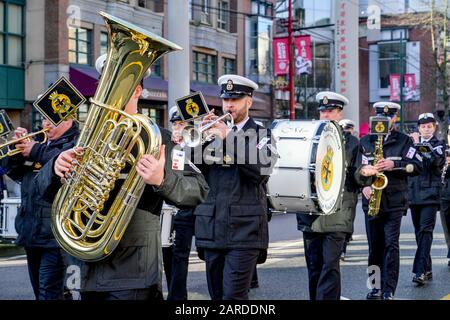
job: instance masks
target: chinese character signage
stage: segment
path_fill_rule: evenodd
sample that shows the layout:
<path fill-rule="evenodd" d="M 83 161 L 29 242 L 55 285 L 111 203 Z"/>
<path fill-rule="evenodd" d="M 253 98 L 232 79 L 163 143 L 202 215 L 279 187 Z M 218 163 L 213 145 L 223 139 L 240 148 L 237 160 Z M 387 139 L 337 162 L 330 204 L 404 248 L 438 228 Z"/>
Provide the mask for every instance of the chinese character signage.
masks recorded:
<path fill-rule="evenodd" d="M 390 101 L 400 101 L 400 75 L 398 74 L 391 74 L 390 77 Z"/>
<path fill-rule="evenodd" d="M 344 117 L 355 121 L 356 127 L 359 127 L 359 120 L 357 116 L 359 113 L 359 90 L 360 86 L 359 75 L 359 9 L 354 0 L 335 0 L 335 23 L 334 47 L 335 49 L 335 70 L 334 75 L 335 79 L 334 83 L 336 92 L 342 94 L 349 99 L 350 103 L 344 110 Z"/>
<path fill-rule="evenodd" d="M 286 38 L 274 38 L 273 40 L 274 56 L 274 73 L 276 76 L 279 75 L 284 75 L 288 74 L 289 58 L 289 52 L 288 39 Z"/>
<path fill-rule="evenodd" d="M 418 93 L 415 74 L 404 74 L 403 93 L 403 97 L 405 101 L 419 101 L 419 95 Z M 400 101 L 400 88 L 401 84 L 400 81 L 401 79 L 400 74 L 390 74 L 390 101 Z"/>
<path fill-rule="evenodd" d="M 404 74 L 404 85 L 403 92 L 405 101 L 418 101 L 419 97 L 416 85 L 416 78 L 415 74 Z"/>
<path fill-rule="evenodd" d="M 310 35 L 304 35 L 306 36 L 301 36 L 295 37 L 296 65 L 296 71 L 297 75 L 306 74 L 312 74 L 312 68 L 311 45 Z"/>
<path fill-rule="evenodd" d="M 294 40 L 295 48 L 295 53 L 296 61 L 295 59 L 296 71 L 296 75 L 305 74 L 311 74 L 312 72 L 311 40 L 309 35 L 302 36 L 296 36 Z M 287 75 L 289 70 L 290 52 L 288 42 L 288 38 L 276 38 L 273 40 L 274 56 L 274 70 L 275 76 L 283 75 Z"/>

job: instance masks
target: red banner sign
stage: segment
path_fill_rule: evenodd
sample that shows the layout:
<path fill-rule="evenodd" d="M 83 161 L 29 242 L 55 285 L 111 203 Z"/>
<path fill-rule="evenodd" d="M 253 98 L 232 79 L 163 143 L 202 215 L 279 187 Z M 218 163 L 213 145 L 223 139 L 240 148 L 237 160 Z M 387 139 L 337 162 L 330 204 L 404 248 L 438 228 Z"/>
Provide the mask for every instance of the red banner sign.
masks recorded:
<path fill-rule="evenodd" d="M 295 52 L 296 60 L 295 62 L 297 75 L 304 74 L 311 74 L 312 72 L 311 40 L 309 35 L 295 37 Z M 274 72 L 275 76 L 284 75 L 288 74 L 290 58 L 290 54 L 288 42 L 288 38 L 273 38 L 274 58 Z"/>
<path fill-rule="evenodd" d="M 275 76 L 288 74 L 289 58 L 289 52 L 288 39 L 286 38 L 274 38 L 273 40 L 274 56 L 274 72 Z"/>
<path fill-rule="evenodd" d="M 309 35 L 305 35 L 303 36 L 299 36 L 295 37 L 295 44 L 296 50 L 295 48 L 296 64 L 296 71 L 297 75 L 304 74 L 312 74 L 312 67 L 311 44 L 311 40 Z"/>
<path fill-rule="evenodd" d="M 390 101 L 400 101 L 400 75 L 398 74 L 391 74 L 390 77 Z"/>
<path fill-rule="evenodd" d="M 405 101 L 414 101 L 418 100 L 418 94 L 416 86 L 416 78 L 415 74 L 404 74 L 404 85 L 403 92 Z"/>

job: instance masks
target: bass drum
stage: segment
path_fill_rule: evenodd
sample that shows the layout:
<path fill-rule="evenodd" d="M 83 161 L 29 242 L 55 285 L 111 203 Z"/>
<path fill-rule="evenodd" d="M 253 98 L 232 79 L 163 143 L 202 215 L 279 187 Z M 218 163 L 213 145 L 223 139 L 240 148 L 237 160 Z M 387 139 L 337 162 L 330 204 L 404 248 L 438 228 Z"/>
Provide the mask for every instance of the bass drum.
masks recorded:
<path fill-rule="evenodd" d="M 345 160 L 344 139 L 339 125 L 335 121 L 315 120 L 311 121 L 293 120 L 282 120 L 275 123 L 272 128 L 272 133 L 277 143 L 277 149 L 280 156 L 268 181 L 268 195 L 271 205 L 275 211 L 307 213 L 321 215 L 328 215 L 334 213 L 340 208 L 344 189 L 345 175 Z"/>
<path fill-rule="evenodd" d="M 173 219 L 176 214 L 178 210 L 176 207 L 167 204 L 163 201 L 163 206 L 161 212 L 160 218 L 161 232 L 161 245 L 163 248 L 170 247 L 173 245 L 175 237 L 175 231 L 173 225 Z"/>

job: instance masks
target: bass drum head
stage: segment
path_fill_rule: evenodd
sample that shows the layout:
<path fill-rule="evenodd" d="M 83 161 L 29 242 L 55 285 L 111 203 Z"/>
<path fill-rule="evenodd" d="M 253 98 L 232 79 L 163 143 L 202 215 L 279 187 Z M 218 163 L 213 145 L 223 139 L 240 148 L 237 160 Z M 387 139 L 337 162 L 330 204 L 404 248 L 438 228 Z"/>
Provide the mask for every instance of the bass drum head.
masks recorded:
<path fill-rule="evenodd" d="M 323 214 L 328 215 L 334 213 L 341 205 L 345 179 L 345 153 L 342 133 L 337 123 L 328 120 L 322 132 L 318 145 L 315 164 L 315 185 L 319 205 Z"/>

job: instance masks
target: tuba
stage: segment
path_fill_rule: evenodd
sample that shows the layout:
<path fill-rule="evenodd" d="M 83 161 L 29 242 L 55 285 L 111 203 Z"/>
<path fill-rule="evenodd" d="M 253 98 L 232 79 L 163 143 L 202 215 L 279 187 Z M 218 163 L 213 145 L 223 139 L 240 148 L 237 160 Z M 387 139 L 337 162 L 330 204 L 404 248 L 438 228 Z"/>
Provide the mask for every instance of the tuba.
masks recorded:
<path fill-rule="evenodd" d="M 78 155 L 73 168 L 66 181 L 57 194 L 52 207 L 52 227 L 55 238 L 62 248 L 74 257 L 86 261 L 98 261 L 108 256 L 118 245 L 132 217 L 145 186 L 145 182 L 136 172 L 137 162 L 143 154 L 151 154 L 158 158 L 161 142 L 160 130 L 149 118 L 141 114 L 129 115 L 124 110 L 136 87 L 142 79 L 147 69 L 160 57 L 169 52 L 183 49 L 173 43 L 120 19 L 100 11 L 105 21 L 109 37 L 109 46 L 107 58 L 95 96 L 91 100 L 89 112 L 76 146 L 84 148 L 83 154 Z M 120 186 L 118 180 L 125 167 L 127 177 Z M 112 196 L 112 191 L 118 189 L 118 193 Z"/>

